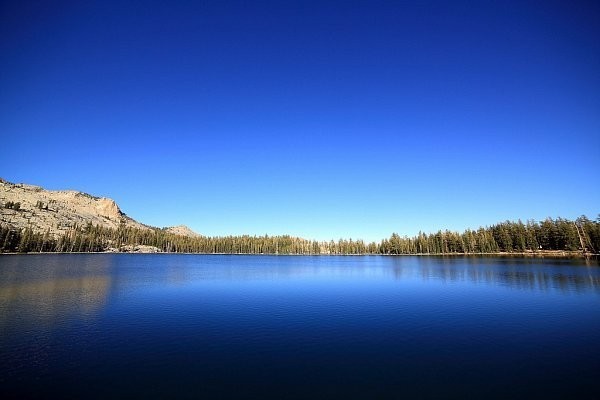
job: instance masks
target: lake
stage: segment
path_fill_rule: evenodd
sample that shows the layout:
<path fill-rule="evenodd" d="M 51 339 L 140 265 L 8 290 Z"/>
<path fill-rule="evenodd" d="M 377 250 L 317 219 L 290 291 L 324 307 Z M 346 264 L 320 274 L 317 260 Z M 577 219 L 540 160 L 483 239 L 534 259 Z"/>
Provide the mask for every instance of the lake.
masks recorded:
<path fill-rule="evenodd" d="M 4 398 L 50 397 L 71 398 L 152 397 L 227 398 L 600 398 L 600 268 L 597 260 L 483 257 L 285 256 L 83 254 L 59 255 L 0 255 L 0 395 Z"/>

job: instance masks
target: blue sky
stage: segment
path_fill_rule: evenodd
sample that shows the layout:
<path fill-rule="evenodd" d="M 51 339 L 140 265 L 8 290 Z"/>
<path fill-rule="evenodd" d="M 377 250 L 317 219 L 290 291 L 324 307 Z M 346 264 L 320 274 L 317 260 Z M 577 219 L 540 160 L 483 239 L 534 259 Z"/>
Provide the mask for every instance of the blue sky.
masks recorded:
<path fill-rule="evenodd" d="M 347 237 L 379 240 L 394 232 L 411 235 L 423 230 L 475 228 L 504 220 L 587 215 L 594 219 L 600 211 L 600 7 L 597 2 L 456 2 L 323 2 L 150 2 L 49 2 L 9 1 L 0 4 L 0 176 L 10 181 L 32 183 L 52 189 L 76 189 L 115 199 L 124 211 L 137 220 L 156 226 L 186 224 L 202 234 L 288 234 L 319 239 Z"/>

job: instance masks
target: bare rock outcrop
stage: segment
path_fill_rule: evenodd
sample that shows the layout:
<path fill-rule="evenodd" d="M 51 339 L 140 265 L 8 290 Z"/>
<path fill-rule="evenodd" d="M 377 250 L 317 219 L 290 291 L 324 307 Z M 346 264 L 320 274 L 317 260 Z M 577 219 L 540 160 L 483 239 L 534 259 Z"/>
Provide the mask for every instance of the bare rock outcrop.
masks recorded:
<path fill-rule="evenodd" d="M 117 249 L 110 248 L 107 252 L 112 252 L 133 253 L 162 253 L 163 251 L 155 246 L 143 245 L 124 245 Z"/>
<path fill-rule="evenodd" d="M 119 208 L 114 200 L 106 198 L 101 198 L 97 200 L 96 207 L 99 215 L 104 216 L 108 218 L 117 218 L 124 215 Z"/>
<path fill-rule="evenodd" d="M 90 224 L 111 228 L 117 228 L 122 224 L 130 227 L 149 229 L 148 227 L 134 220 L 123 213 L 113 199 L 93 196 L 82 192 L 69 190 L 53 191 L 44 189 L 38 186 L 23 184 L 16 184 L 0 179 L 0 223 L 19 229 L 29 227 L 36 232 L 43 233 L 47 232 L 54 237 L 58 237 L 64 234 L 76 226 L 80 227 Z"/>
<path fill-rule="evenodd" d="M 195 232 L 185 225 L 179 225 L 177 226 L 176 226 L 164 228 L 167 232 L 177 235 L 190 237 L 195 238 L 203 236 Z"/>

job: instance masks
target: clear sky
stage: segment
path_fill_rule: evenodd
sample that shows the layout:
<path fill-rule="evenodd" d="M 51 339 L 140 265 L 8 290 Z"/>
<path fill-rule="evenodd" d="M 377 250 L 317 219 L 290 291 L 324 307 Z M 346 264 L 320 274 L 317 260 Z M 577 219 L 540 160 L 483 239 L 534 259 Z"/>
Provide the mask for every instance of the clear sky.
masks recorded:
<path fill-rule="evenodd" d="M 32 183 L 51 189 L 75 189 L 115 199 L 125 213 L 142 222 L 157 226 L 184 224 L 203 234 L 290 234 L 315 239 L 360 238 L 378 241 L 394 232 L 411 235 L 423 230 L 474 228 L 509 219 L 588 216 L 594 220 L 600 211 L 600 2 L 571 1 L 310 2 L 144 1 L 53 2 L 16 0 L 0 2 L 0 176 L 10 181 Z"/>

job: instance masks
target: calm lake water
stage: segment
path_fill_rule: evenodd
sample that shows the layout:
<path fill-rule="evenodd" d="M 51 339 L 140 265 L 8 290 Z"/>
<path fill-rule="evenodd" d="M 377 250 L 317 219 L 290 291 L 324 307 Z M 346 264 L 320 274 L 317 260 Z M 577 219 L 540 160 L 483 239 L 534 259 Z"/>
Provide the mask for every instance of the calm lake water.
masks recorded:
<path fill-rule="evenodd" d="M 0 397 L 131 397 L 252 398 L 600 398 L 600 268 L 597 260 L 442 257 L 316 256 L 91 255 L 0 255 Z"/>

